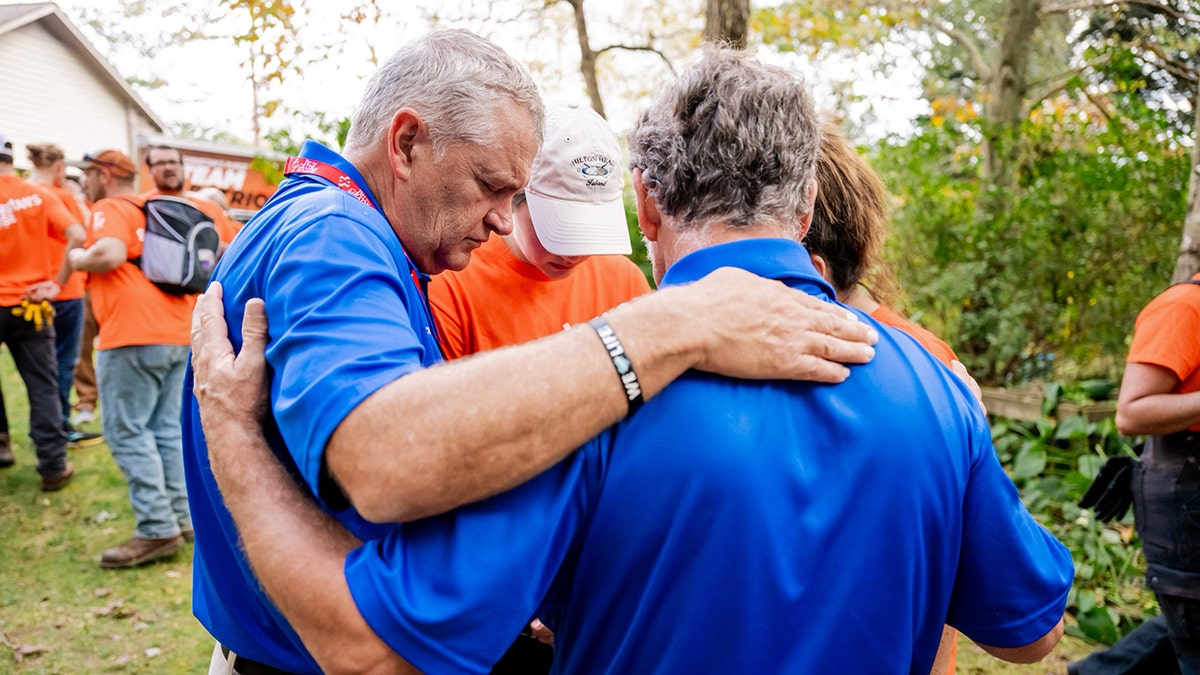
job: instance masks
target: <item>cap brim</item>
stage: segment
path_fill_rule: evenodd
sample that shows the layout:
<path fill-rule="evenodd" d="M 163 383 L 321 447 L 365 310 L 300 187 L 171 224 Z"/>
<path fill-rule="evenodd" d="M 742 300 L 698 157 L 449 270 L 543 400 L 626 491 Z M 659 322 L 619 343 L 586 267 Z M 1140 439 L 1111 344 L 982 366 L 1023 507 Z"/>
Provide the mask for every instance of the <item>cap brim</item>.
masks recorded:
<path fill-rule="evenodd" d="M 605 255 L 614 254 L 629 255 L 632 251 L 622 200 L 605 203 L 570 202 L 542 196 L 527 190 L 526 197 L 532 223 L 541 244 L 550 253 L 562 256 Z"/>
<path fill-rule="evenodd" d="M 85 169 L 89 168 L 93 165 L 91 161 L 87 160 L 64 160 L 65 164 L 72 167 L 81 169 Z"/>

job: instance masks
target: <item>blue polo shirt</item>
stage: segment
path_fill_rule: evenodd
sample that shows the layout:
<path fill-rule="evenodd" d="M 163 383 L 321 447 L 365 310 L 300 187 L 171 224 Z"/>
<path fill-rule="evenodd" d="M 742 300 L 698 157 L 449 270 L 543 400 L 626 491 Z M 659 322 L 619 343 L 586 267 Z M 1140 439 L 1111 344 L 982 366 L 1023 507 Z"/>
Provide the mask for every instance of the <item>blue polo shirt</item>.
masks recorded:
<path fill-rule="evenodd" d="M 859 314 L 882 334 L 875 358 L 840 384 L 739 381 L 692 371 L 673 383 L 640 410 L 534 480 L 498 497 L 401 527 L 351 552 L 344 569 L 355 601 L 366 620 L 389 645 L 425 673 L 486 673 L 529 618 L 536 614 L 556 630 L 556 673 L 928 673 L 945 622 L 984 644 L 1006 647 L 1026 645 L 1050 631 L 1063 614 L 1074 571 L 1068 550 L 1033 520 L 998 462 L 984 415 L 963 383 L 909 337 Z M 761 238 L 713 246 L 688 255 L 668 270 L 664 285 L 689 283 L 722 266 L 737 266 L 832 302 L 834 296 L 798 243 Z"/>
<path fill-rule="evenodd" d="M 383 537 L 392 526 L 369 524 L 349 505 L 323 473 L 322 452 L 333 431 L 352 409 L 385 384 L 440 360 L 431 318 L 414 275 L 415 271 L 390 224 L 382 214 L 321 177 L 292 174 L 283 183 L 222 256 L 213 278 L 223 284 L 225 312 L 234 346 L 239 349 L 244 304 L 253 297 L 264 298 L 271 337 L 265 354 L 272 369 L 271 400 L 273 415 L 266 434 L 273 451 L 326 509 L 359 538 L 367 540 Z M 239 547 L 236 528 L 221 499 L 208 464 L 189 363 L 183 395 L 183 448 L 189 500 L 196 536 L 194 560 L 193 606 L 196 617 L 223 645 L 248 658 L 301 674 L 321 672 L 297 636 L 263 593 Z M 300 155 L 335 166 L 366 190 L 366 181 L 348 161 L 319 144 L 307 142 Z"/>

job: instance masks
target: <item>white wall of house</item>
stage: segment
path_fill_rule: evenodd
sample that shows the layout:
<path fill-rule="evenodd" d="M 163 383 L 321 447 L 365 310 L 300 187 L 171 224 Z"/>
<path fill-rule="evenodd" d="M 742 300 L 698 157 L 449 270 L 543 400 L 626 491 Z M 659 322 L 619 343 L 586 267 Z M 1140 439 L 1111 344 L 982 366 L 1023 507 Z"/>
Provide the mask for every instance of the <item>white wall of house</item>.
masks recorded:
<path fill-rule="evenodd" d="M 79 159 L 83 153 L 105 148 L 117 148 L 133 156 L 135 139 L 139 133 L 158 133 L 152 122 L 134 108 L 119 88 L 106 81 L 107 76 L 53 35 L 37 21 L 0 35 L 0 122 L 0 131 L 14 141 L 15 163 L 18 168 L 29 168 L 24 143 L 53 142 L 62 147 L 70 159 Z"/>

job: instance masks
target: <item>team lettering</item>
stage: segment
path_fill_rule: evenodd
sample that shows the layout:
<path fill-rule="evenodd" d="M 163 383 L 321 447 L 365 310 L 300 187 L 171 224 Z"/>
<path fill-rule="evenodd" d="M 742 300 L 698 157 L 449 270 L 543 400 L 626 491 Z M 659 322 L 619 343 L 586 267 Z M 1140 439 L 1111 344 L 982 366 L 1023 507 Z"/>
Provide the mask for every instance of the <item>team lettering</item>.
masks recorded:
<path fill-rule="evenodd" d="M 39 206 L 43 203 L 40 195 L 36 193 L 22 197 L 16 197 L 0 204 L 0 228 L 7 228 L 16 223 L 16 212 L 21 211 Z"/>

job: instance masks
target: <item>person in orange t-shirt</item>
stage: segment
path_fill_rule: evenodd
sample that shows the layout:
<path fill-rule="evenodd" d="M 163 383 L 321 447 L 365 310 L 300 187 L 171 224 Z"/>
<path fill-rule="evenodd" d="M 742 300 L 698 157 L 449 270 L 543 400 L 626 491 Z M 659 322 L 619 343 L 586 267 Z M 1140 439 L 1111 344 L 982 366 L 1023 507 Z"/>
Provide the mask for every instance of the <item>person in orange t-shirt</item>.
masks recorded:
<path fill-rule="evenodd" d="M 86 275 L 80 271 L 71 274 L 66 285 L 52 303 L 55 309 L 56 355 L 60 401 L 63 409 L 63 423 L 70 444 L 81 445 L 101 442 L 101 435 L 75 429 L 70 420 L 71 411 L 70 394 L 74 379 L 74 370 L 79 359 L 85 315 L 84 302 Z M 74 193 L 67 189 L 65 155 L 57 145 L 47 144 L 27 144 L 27 156 L 34 167 L 29 180 L 53 192 L 77 223 L 87 222 L 83 210 Z M 53 239 L 52 244 L 52 255 L 56 265 L 61 265 L 66 253 L 66 240 Z"/>
<path fill-rule="evenodd" d="M 572 105 L 555 105 L 547 108 L 545 142 L 532 164 L 528 187 L 514 197 L 513 230 L 509 235 L 491 238 L 474 253 L 470 263 L 463 271 L 448 271 L 433 277 L 427 290 L 444 356 L 449 359 L 537 339 L 591 319 L 624 302 L 651 291 L 644 273 L 624 255 L 632 252 L 623 207 L 623 178 L 619 143 L 605 121 L 591 109 Z M 493 669 L 493 673 L 548 673 L 553 654 L 549 633 L 536 619 L 526 635 L 519 637 Z"/>
<path fill-rule="evenodd" d="M 818 191 L 811 225 L 803 240 L 817 269 L 835 289 L 839 301 L 862 310 L 881 323 L 894 327 L 908 334 L 961 377 L 979 398 L 982 393 L 950 346 L 930 331 L 909 320 L 878 300 L 860 283 L 869 270 L 882 267 L 878 257 L 886 231 L 886 189 L 877 174 L 850 145 L 835 125 L 825 124 L 817 166 Z M 931 675 L 951 675 L 955 672 L 957 631 L 946 626 Z"/>
<path fill-rule="evenodd" d="M 93 203 L 88 248 L 67 254 L 72 268 L 90 273 L 88 282 L 99 331 L 97 363 L 102 427 L 114 458 L 126 478 L 136 522 L 133 538 L 103 552 L 100 563 L 105 568 L 133 567 L 173 554 L 192 531 L 182 463 L 180 412 L 194 296 L 166 294 L 146 278 L 134 261 L 141 255 L 145 224 L 144 198 L 133 195 L 133 181 L 137 169 L 128 156 L 117 150 L 106 150 L 83 158 L 87 195 Z"/>
<path fill-rule="evenodd" d="M 624 255 L 631 251 L 622 198 L 623 184 L 619 144 L 606 122 L 590 109 L 577 106 L 559 105 L 547 109 L 545 144 L 533 161 L 528 188 L 514 198 L 513 232 L 509 235 L 491 238 L 475 252 L 467 269 L 440 273 L 429 283 L 429 298 L 445 355 L 454 358 L 540 338 L 589 320 L 619 304 L 651 291 L 644 273 Z M 576 157 L 589 157 L 589 163 L 576 162 Z"/>
<path fill-rule="evenodd" d="M 1119 394 L 1115 423 L 1124 436 L 1147 435 L 1147 443 L 1133 475 L 1132 485 L 1135 525 L 1141 539 L 1147 563 L 1147 585 L 1154 590 L 1181 673 L 1200 673 L 1200 517 L 1200 430 L 1200 273 L 1189 281 L 1171 286 L 1151 301 L 1137 318 Z"/>
<path fill-rule="evenodd" d="M 60 293 L 71 270 L 65 265 L 55 265 L 52 238 L 61 237 L 68 249 L 78 248 L 85 235 L 84 230 L 52 193 L 17 176 L 13 166 L 13 144 L 8 138 L 0 135 L 0 342 L 7 344 L 26 387 L 30 410 L 30 434 L 36 450 L 43 491 L 59 490 L 68 483 L 75 469 L 66 458 L 67 437 L 63 425 L 58 393 L 51 301 Z M 15 462 L 4 414 L 0 412 L 0 467 L 12 466 Z"/>

